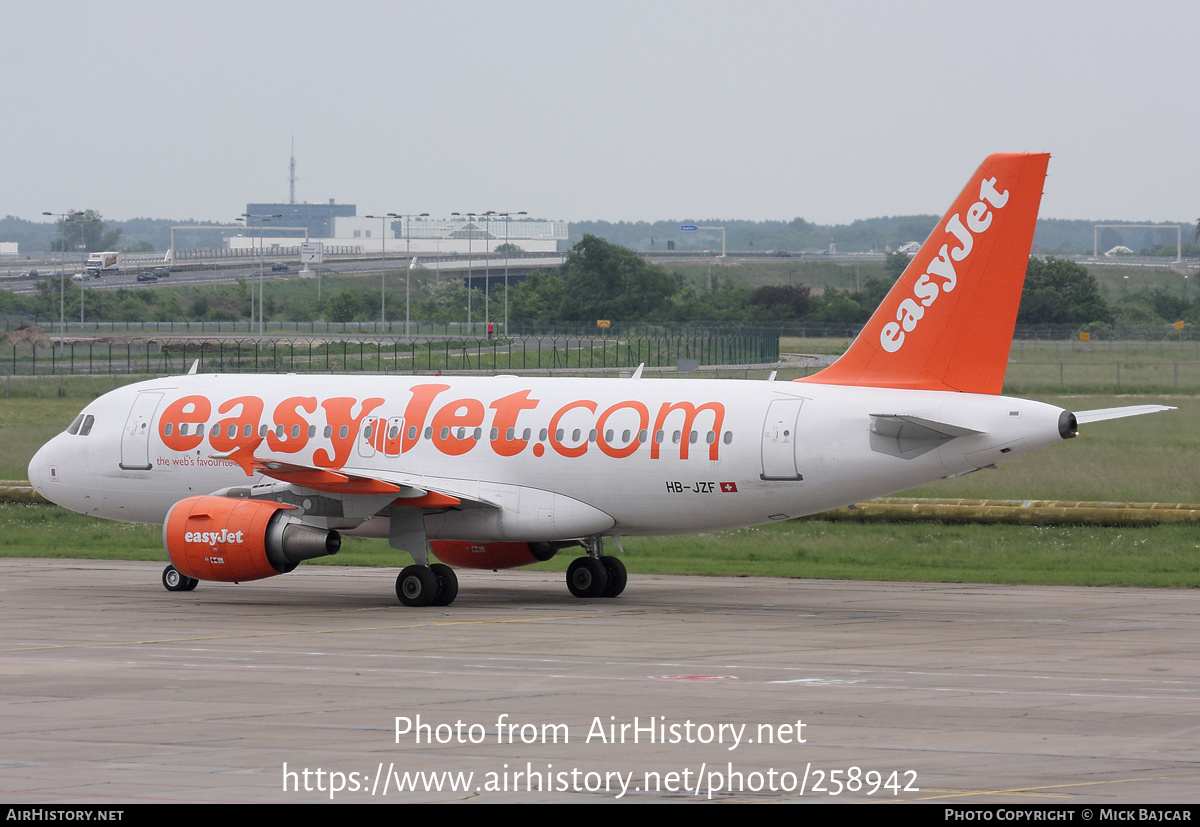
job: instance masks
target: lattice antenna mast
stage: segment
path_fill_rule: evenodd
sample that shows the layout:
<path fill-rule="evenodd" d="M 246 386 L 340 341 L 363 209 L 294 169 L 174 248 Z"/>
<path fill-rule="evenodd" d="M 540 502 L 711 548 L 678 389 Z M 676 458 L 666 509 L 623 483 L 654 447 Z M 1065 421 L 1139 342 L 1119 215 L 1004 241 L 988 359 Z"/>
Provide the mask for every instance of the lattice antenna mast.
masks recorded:
<path fill-rule="evenodd" d="M 295 204 L 295 184 L 296 180 L 295 171 L 296 164 L 294 154 L 294 135 L 291 144 L 291 153 L 289 171 L 289 183 L 290 187 L 289 204 Z"/>

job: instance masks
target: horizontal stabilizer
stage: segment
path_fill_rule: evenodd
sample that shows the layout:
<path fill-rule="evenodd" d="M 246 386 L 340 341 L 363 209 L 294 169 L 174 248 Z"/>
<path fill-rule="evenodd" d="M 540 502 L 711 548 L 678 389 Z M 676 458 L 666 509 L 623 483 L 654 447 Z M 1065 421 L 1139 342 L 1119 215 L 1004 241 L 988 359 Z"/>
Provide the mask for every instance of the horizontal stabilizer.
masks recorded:
<path fill-rule="evenodd" d="M 890 415 L 880 414 L 871 414 L 872 422 L 872 431 L 883 436 L 896 437 L 915 437 L 919 435 L 929 438 L 937 437 L 950 438 L 979 434 L 984 432 L 911 415 L 895 414 Z"/>
<path fill-rule="evenodd" d="M 1171 406 L 1155 405 L 1142 405 L 1138 406 L 1131 406 L 1089 410 L 1074 413 L 1078 424 L 1083 424 L 1152 413 L 1169 411 L 1177 409 Z"/>
<path fill-rule="evenodd" d="M 873 451 L 905 459 L 912 459 L 935 449 L 942 444 L 959 437 L 980 434 L 977 430 L 912 415 L 896 414 L 871 414 L 870 444 Z"/>

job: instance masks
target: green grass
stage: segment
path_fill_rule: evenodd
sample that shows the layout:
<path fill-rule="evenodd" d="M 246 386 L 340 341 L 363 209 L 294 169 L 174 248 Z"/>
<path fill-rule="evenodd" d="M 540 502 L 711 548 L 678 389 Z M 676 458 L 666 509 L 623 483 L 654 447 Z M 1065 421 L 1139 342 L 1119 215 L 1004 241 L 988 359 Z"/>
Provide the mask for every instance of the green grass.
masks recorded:
<path fill-rule="evenodd" d="M 809 519 L 712 534 L 666 538 L 631 538 L 625 542 L 627 567 L 636 572 L 738 576 L 767 576 L 910 581 L 1177 587 L 1200 588 L 1200 531 L 1193 527 L 1174 525 L 1135 529 L 919 524 L 848 524 Z M 565 570 L 569 555 L 544 566 Z"/>
<path fill-rule="evenodd" d="M 85 516 L 53 505 L 22 503 L 0 503 L 0 556 L 81 559 L 165 560 L 161 526 L 120 523 Z"/>
<path fill-rule="evenodd" d="M 1169 525 L 1130 529 L 920 524 L 855 524 L 808 519 L 725 532 L 666 538 L 626 538 L 624 561 L 634 573 L 796 577 L 913 581 L 1200 588 L 1200 531 L 1191 526 Z M 166 561 L 159 527 L 100 521 L 48 505 L 0 504 L 0 556 Z M 305 565 L 401 567 L 409 562 L 408 555 L 392 550 L 382 541 L 347 538 L 339 555 Z M 569 548 L 537 569 L 563 571 L 576 553 Z"/>
<path fill-rule="evenodd" d="M 853 339 L 844 337 L 822 338 L 817 337 L 807 338 L 792 336 L 780 336 L 780 353 L 788 353 L 841 356 L 849 347 Z"/>
<path fill-rule="evenodd" d="M 760 286 L 789 284 L 806 285 L 812 288 L 814 293 L 821 293 L 827 288 L 854 291 L 857 279 L 860 287 L 868 277 L 885 278 L 883 261 L 866 261 L 856 265 L 837 262 L 810 261 L 797 256 L 754 259 L 728 259 L 710 258 L 694 262 L 667 261 L 661 265 L 669 271 L 679 275 L 699 289 L 707 289 L 710 277 L 714 281 L 729 282 L 752 290 Z"/>
<path fill-rule="evenodd" d="M 1180 296 L 1188 295 L 1190 289 L 1192 296 L 1196 288 L 1194 283 L 1189 285 L 1183 276 L 1190 271 L 1185 269 L 1180 270 L 1167 266 L 1143 266 L 1107 263 L 1085 265 L 1090 273 L 1094 276 L 1109 301 L 1118 301 L 1132 290 L 1158 290 Z"/>

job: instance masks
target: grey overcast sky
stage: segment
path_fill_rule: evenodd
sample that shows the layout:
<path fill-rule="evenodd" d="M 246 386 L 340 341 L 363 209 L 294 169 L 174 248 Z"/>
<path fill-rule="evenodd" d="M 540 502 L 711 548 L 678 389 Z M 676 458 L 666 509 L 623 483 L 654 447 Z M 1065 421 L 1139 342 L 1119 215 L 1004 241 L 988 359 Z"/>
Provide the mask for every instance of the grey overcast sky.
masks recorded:
<path fill-rule="evenodd" d="M 533 216 L 563 220 L 806 219 L 823 224 L 884 215 L 943 212 L 982 158 L 992 152 L 1049 151 L 1052 156 L 1041 215 L 1054 218 L 1195 221 L 1200 212 L 1200 2 L 1174 2 L 804 2 L 800 0 L 601 0 L 460 0 L 450 3 L 398 0 L 183 2 L 6 0 L 4 14 L 0 213 L 42 221 L 41 212 L 93 207 L 112 220 L 142 217 L 231 221 L 252 201 L 287 201 L 289 144 L 295 138 L 297 201 L 356 203 L 360 215 L 380 212 L 527 211 Z"/>

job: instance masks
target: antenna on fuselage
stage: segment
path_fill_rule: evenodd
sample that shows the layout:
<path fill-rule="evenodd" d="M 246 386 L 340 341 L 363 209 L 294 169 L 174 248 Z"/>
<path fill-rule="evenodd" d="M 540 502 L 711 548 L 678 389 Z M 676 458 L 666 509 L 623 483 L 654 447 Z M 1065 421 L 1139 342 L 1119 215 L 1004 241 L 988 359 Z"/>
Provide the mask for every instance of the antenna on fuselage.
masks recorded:
<path fill-rule="evenodd" d="M 193 362 L 189 370 L 188 369 L 187 375 L 195 375 L 197 372 L 199 363 L 199 359 L 193 360 Z"/>
<path fill-rule="evenodd" d="M 639 364 L 637 368 L 630 378 L 633 379 L 640 379 L 642 375 L 643 370 L 645 366 L 645 362 Z"/>

